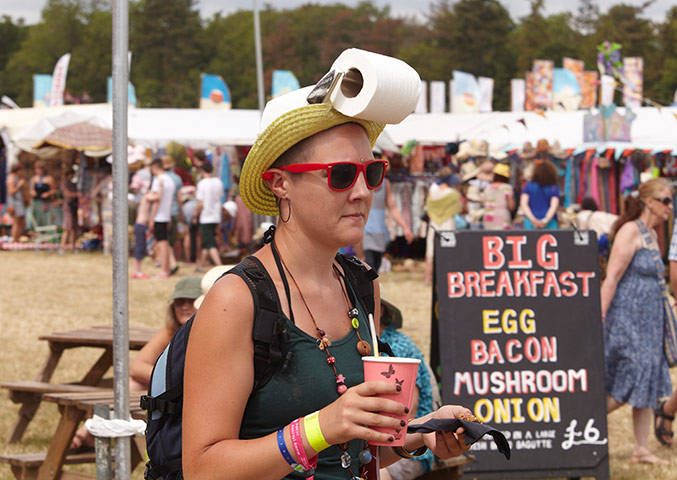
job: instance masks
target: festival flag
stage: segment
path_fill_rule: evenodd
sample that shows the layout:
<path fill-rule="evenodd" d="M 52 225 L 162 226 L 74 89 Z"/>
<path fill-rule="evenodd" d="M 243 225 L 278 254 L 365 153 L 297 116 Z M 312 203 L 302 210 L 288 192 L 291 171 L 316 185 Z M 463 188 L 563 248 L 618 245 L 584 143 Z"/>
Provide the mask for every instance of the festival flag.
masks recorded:
<path fill-rule="evenodd" d="M 526 85 L 525 106 L 525 111 L 532 111 L 536 109 L 534 101 L 534 76 L 532 72 L 525 72 Z"/>
<path fill-rule="evenodd" d="M 593 108 L 597 103 L 597 87 L 599 84 L 599 75 L 597 71 L 583 71 L 583 81 L 581 87 L 582 98 L 580 108 L 585 109 Z"/>
<path fill-rule="evenodd" d="M 226 83 L 220 75 L 201 73 L 201 95 L 199 107 L 201 109 L 231 109 L 231 99 L 230 92 Z"/>
<path fill-rule="evenodd" d="M 294 74 L 288 70 L 274 70 L 272 76 L 272 89 L 271 93 L 273 98 L 286 93 L 299 89 L 300 85 Z"/>
<path fill-rule="evenodd" d="M 68 53 L 62 56 L 56 63 L 52 76 L 51 88 L 49 102 L 49 106 L 60 106 L 64 104 L 64 100 L 63 97 L 66 85 L 69 62 L 72 54 Z"/>
<path fill-rule="evenodd" d="M 625 106 L 632 107 L 641 107 L 643 95 L 643 57 L 625 57 L 623 60 L 623 70 L 627 81 L 623 86 L 623 101 Z"/>
<path fill-rule="evenodd" d="M 131 82 L 128 82 L 128 104 L 131 106 L 136 107 L 137 101 L 135 92 L 135 88 Z M 113 100 L 113 80 L 110 75 L 107 80 L 107 103 L 112 104 Z"/>
<path fill-rule="evenodd" d="M 1 95 L 3 96 L 0 99 L 0 103 L 2 103 L 3 109 L 5 105 L 11 109 L 20 109 L 19 105 L 15 102 L 9 97 L 5 95 Z"/>
<path fill-rule="evenodd" d="M 33 77 L 33 107 L 36 108 L 49 106 L 49 102 L 52 82 L 52 75 L 48 74 L 35 74 Z"/>
<path fill-rule="evenodd" d="M 535 109 L 547 109 L 552 106 L 553 92 L 554 62 L 550 60 L 534 60 L 532 69 L 533 77 L 533 101 Z"/>
<path fill-rule="evenodd" d="M 563 68 L 555 68 L 553 78 L 553 109 L 569 111 L 576 110 L 579 108 L 581 101 L 581 93 L 579 84 L 575 75 L 571 70 Z"/>
<path fill-rule="evenodd" d="M 446 109 L 446 97 L 445 95 L 446 85 L 444 81 L 430 81 L 430 113 L 445 113 Z"/>
<path fill-rule="evenodd" d="M 419 99 L 414 112 L 418 114 L 424 113 L 428 113 L 427 106 L 427 83 L 425 80 L 421 80 L 421 86 Z"/>
<path fill-rule="evenodd" d="M 567 57 L 563 57 L 563 68 L 564 68 L 572 72 L 575 76 L 579 85 L 579 87 L 582 91 L 583 81 L 584 63 L 583 61 Z"/>
<path fill-rule="evenodd" d="M 465 72 L 454 70 L 453 75 L 454 82 L 453 87 L 453 95 L 451 101 L 452 106 L 451 110 L 453 114 L 474 113 L 480 112 L 481 95 L 481 91 L 478 83 L 474 75 Z"/>
<path fill-rule="evenodd" d="M 511 79 L 511 111 L 516 112 L 523 112 L 525 108 L 526 85 L 526 81 L 523 79 Z"/>
<path fill-rule="evenodd" d="M 479 110 L 481 113 L 490 112 L 493 110 L 493 94 L 494 80 L 491 78 L 483 77 L 479 77 L 478 82 L 479 82 L 480 96 L 480 103 Z"/>

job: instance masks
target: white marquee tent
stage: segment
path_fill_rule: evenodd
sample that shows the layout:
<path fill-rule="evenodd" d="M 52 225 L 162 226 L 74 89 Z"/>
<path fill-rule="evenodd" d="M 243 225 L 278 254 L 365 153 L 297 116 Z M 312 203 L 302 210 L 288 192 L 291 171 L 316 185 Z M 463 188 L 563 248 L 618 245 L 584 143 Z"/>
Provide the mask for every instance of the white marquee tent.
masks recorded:
<path fill-rule="evenodd" d="M 378 144 L 382 149 L 391 150 L 414 139 L 425 145 L 439 145 L 460 140 L 485 139 L 494 147 L 509 150 L 520 147 L 528 140 L 534 144 L 543 137 L 552 143 L 557 139 L 563 148 L 585 148 L 583 136 L 583 119 L 586 111 L 570 112 L 547 112 L 543 115 L 531 112 L 499 112 L 463 115 L 455 114 L 412 114 L 399 125 L 388 125 Z M 144 109 L 129 108 L 128 119 L 129 142 L 156 150 L 173 140 L 194 148 L 206 148 L 217 145 L 251 145 L 257 136 L 260 112 L 255 110 Z M 110 105 L 100 104 L 42 108 L 31 108 L 12 110 L 0 110 L 0 128 L 5 128 L 15 147 L 30 149 L 41 140 L 45 124 L 62 122 L 76 111 L 78 117 L 92 120 L 94 124 L 111 127 L 113 110 Z M 622 146 L 629 148 L 677 151 L 677 108 L 665 107 L 661 109 L 646 107 L 634 110 L 637 116 L 632 125 L 631 134 L 632 141 Z"/>

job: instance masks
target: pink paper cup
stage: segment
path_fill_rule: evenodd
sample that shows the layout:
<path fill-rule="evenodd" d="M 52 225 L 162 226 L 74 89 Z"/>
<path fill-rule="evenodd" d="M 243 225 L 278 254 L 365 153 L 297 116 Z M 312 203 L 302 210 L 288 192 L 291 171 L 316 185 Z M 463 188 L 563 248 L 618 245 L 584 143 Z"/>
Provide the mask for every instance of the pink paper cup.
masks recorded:
<path fill-rule="evenodd" d="M 411 410 L 415 383 L 420 360 L 411 358 L 379 356 L 381 357 L 365 356 L 363 360 L 365 381 L 384 381 L 398 384 L 403 388 L 399 393 L 379 396 L 397 401 L 405 405 Z M 394 437 L 394 442 L 370 442 L 371 445 L 384 446 L 404 446 L 409 415 L 398 416 L 385 413 L 383 414 L 403 420 L 407 423 L 398 433 L 394 428 L 373 427 L 376 431 L 387 433 Z"/>

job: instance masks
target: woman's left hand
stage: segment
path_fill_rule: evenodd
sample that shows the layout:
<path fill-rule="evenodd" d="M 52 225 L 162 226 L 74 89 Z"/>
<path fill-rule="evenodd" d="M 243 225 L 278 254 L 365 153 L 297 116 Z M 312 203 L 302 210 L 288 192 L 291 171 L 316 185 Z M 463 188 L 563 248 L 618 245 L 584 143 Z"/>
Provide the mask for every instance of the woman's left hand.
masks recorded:
<path fill-rule="evenodd" d="M 426 446 L 437 456 L 444 459 L 461 455 L 463 452 L 469 450 L 471 445 L 466 445 L 464 432 L 464 428 L 458 428 L 455 432 L 436 432 L 423 435 L 423 439 Z M 464 407 L 456 405 L 447 405 L 442 407 L 432 414 L 428 419 L 437 418 L 458 418 L 460 414 L 472 415 L 471 411 Z"/>

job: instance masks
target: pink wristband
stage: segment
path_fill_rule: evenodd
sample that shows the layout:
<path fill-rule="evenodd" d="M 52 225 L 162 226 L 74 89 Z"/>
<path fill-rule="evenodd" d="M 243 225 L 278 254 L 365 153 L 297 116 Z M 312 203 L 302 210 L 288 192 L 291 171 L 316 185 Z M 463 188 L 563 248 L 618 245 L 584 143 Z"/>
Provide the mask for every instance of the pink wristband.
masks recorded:
<path fill-rule="evenodd" d="M 306 453 L 301 436 L 299 422 L 300 424 L 300 418 L 293 421 L 290 425 L 290 434 L 293 447 L 299 462 L 306 471 L 306 474 L 311 474 L 306 478 L 313 479 L 313 474 L 317 465 L 317 455 L 309 460 Z"/>

